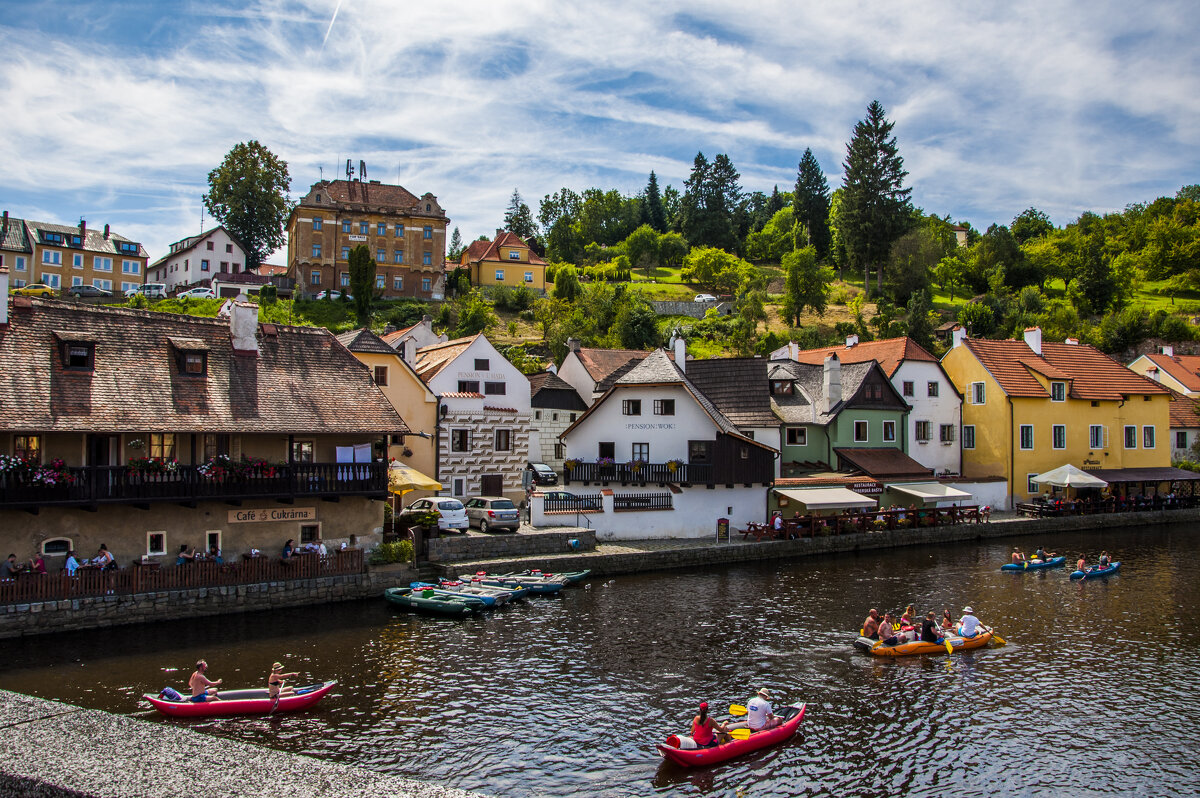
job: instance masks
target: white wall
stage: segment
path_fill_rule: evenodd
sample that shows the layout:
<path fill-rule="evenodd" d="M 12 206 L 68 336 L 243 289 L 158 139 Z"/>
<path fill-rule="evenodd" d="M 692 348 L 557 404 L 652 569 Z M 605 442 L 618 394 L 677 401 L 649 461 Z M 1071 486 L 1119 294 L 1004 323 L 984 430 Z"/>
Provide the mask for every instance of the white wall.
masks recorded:
<path fill-rule="evenodd" d="M 672 459 L 688 462 L 688 440 L 714 440 L 717 427 L 683 386 L 619 386 L 564 438 L 567 458 L 593 462 L 598 458 L 598 442 L 613 442 L 615 446 L 615 461 L 624 462 L 632 459 L 632 443 L 649 443 L 649 462 L 662 463 Z M 675 412 L 674 416 L 654 415 L 655 399 L 675 399 Z M 641 414 L 637 416 L 623 415 L 623 400 L 641 399 Z"/>
<path fill-rule="evenodd" d="M 1200 435 L 1200 431 L 1194 429 L 1172 428 L 1168 431 L 1170 436 L 1169 443 L 1171 450 L 1171 457 L 1173 461 L 1180 460 L 1190 460 L 1194 458 L 1189 448 L 1195 444 Z M 1186 437 L 1186 445 L 1182 449 L 1176 446 L 1177 433 L 1183 433 Z"/>
<path fill-rule="evenodd" d="M 961 399 L 956 389 L 937 363 L 906 360 L 897 369 L 891 379 L 894 388 L 913 409 L 908 417 L 907 451 L 914 460 L 939 474 L 948 471 L 954 474 L 961 474 Z M 930 440 L 925 443 L 918 443 L 915 433 L 916 421 L 930 421 Z M 940 442 L 939 429 L 942 424 L 951 424 L 954 428 L 954 440 L 948 444 Z M 938 383 L 938 397 L 928 397 L 928 385 L 931 381 Z M 903 396 L 904 381 L 912 381 L 914 392 L 912 396 Z"/>
<path fill-rule="evenodd" d="M 588 407 L 594 403 L 593 395 L 595 390 L 595 380 L 590 376 L 574 351 L 569 351 L 558 371 L 558 376 L 572 386 Z"/>
<path fill-rule="evenodd" d="M 750 521 L 763 522 L 767 520 L 767 487 L 712 488 L 692 487 L 672 496 L 673 510 L 613 512 L 613 495 L 661 492 L 657 490 L 643 491 L 626 490 L 606 491 L 602 494 L 603 512 L 582 515 L 595 531 L 597 540 L 634 540 L 667 538 L 686 539 L 715 539 L 717 519 L 729 518 L 731 538 Z M 541 494 L 534 494 L 531 501 L 532 526 L 558 526 L 577 523 L 575 513 L 544 515 Z"/>
<path fill-rule="evenodd" d="M 222 270 L 221 263 L 227 264 L 224 270 L 231 272 L 236 263 L 238 272 L 246 271 L 246 259 L 242 250 L 223 228 L 216 228 L 192 247 L 172 254 L 162 263 L 147 269 L 146 282 L 165 282 L 168 291 L 186 287 L 208 280 Z M 204 270 L 201 263 L 207 259 L 209 268 Z M 212 250 L 208 249 L 207 242 L 213 242 Z M 232 247 L 232 252 L 226 252 L 227 246 Z"/>
<path fill-rule="evenodd" d="M 523 374 L 496 350 L 484 336 L 479 336 L 470 346 L 428 382 L 430 389 L 438 395 L 457 392 L 459 380 L 479 381 L 481 392 L 485 382 L 502 382 L 506 385 L 504 394 L 487 396 L 483 404 L 490 407 L 511 408 L 528 417 L 531 409 L 531 395 L 529 381 Z M 442 403 L 453 411 L 459 408 L 459 402 L 466 401 L 465 407 L 474 407 L 475 400 L 444 399 Z M 487 371 L 475 371 L 473 362 L 478 358 L 485 358 L 489 361 Z"/>
<path fill-rule="evenodd" d="M 945 483 L 951 486 L 972 494 L 973 500 L 961 502 L 963 504 L 974 504 L 981 507 L 988 506 L 994 511 L 1005 511 L 1010 509 L 1009 499 L 1006 480 L 978 481 L 955 481 Z M 954 504 L 951 502 L 943 505 Z"/>

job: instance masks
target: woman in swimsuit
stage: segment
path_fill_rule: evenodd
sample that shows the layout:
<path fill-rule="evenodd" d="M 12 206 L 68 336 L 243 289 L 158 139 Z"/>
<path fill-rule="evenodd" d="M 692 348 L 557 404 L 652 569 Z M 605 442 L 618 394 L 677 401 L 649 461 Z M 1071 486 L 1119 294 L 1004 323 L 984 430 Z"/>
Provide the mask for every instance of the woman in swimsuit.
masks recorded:
<path fill-rule="evenodd" d="M 277 703 L 280 697 L 294 694 L 294 688 L 286 687 L 284 683 L 286 679 L 299 676 L 299 673 L 283 673 L 283 665 L 276 661 L 272 666 L 271 672 L 268 678 L 268 685 L 269 697 Z"/>

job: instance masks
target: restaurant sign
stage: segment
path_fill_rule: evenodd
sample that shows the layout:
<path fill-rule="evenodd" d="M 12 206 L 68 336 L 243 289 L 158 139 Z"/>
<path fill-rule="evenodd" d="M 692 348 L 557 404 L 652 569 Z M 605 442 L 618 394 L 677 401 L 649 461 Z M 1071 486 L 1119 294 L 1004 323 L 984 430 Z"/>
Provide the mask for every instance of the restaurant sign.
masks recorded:
<path fill-rule="evenodd" d="M 273 522 L 298 521 L 317 521 L 317 511 L 315 507 L 282 507 L 278 508 L 241 509 L 228 511 L 228 523 Z"/>
<path fill-rule="evenodd" d="M 867 495 L 881 494 L 883 489 L 882 483 L 873 482 L 869 483 L 855 483 L 847 487 L 857 493 Z"/>

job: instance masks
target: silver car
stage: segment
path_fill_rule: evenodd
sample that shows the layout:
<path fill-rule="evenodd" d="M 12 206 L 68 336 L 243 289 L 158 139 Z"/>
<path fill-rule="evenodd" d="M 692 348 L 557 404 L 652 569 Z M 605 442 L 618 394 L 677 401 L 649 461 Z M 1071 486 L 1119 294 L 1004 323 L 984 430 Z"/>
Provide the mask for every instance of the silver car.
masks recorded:
<path fill-rule="evenodd" d="M 499 530 L 516 531 L 520 523 L 519 511 L 515 504 L 510 499 L 502 497 L 476 497 L 468 499 L 465 503 L 466 512 L 470 524 L 479 528 L 481 532 Z"/>

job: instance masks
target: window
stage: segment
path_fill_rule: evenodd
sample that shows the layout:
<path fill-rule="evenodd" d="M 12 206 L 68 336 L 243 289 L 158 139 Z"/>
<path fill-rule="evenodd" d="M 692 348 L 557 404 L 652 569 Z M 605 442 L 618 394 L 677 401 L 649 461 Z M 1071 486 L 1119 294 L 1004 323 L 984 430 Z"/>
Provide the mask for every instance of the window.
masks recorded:
<path fill-rule="evenodd" d="M 1100 425 L 1091 425 L 1089 429 L 1089 445 L 1091 449 L 1101 449 L 1106 448 L 1106 439 L 1105 428 Z"/>
<path fill-rule="evenodd" d="M 533 272 L 527 270 L 524 274 L 524 282 L 529 283 L 533 283 Z"/>
<path fill-rule="evenodd" d="M 655 415 L 662 415 L 671 416 L 675 415 L 675 399 L 658 399 L 653 401 L 653 411 Z"/>
<path fill-rule="evenodd" d="M 803 427 L 790 427 L 786 429 L 786 441 L 787 445 L 802 446 L 807 446 L 807 428 Z"/>
<path fill-rule="evenodd" d="M 853 421 L 853 433 L 855 442 L 866 442 L 868 439 L 868 422 L 864 420 Z"/>
<path fill-rule="evenodd" d="M 320 528 L 319 524 L 300 524 L 300 543 L 305 544 L 315 542 L 320 536 Z"/>
<path fill-rule="evenodd" d="M 61 244 L 63 240 L 61 233 L 49 232 L 44 232 L 43 235 L 44 240 L 48 243 Z"/>
<path fill-rule="evenodd" d="M 534 416 L 535 420 L 541 420 L 542 418 L 542 411 L 540 410 L 535 410 L 534 412 Z"/>
<path fill-rule="evenodd" d="M 312 244 L 312 258 L 320 258 L 322 250 L 320 244 Z"/>
<path fill-rule="evenodd" d="M 214 242 L 210 241 L 209 241 L 207 242 L 206 243 L 208 252 L 209 251 L 213 251 L 214 249 Z"/>
<path fill-rule="evenodd" d="M 233 248 L 232 244 L 227 244 L 226 243 L 225 248 L 226 253 L 231 253 L 233 252 Z"/>
<path fill-rule="evenodd" d="M 139 274 L 141 265 L 139 261 L 133 260 L 122 260 L 122 272 L 125 274 Z"/>
<path fill-rule="evenodd" d="M 83 255 L 79 253 L 72 254 L 72 264 L 73 268 L 79 269 L 83 269 Z"/>
<path fill-rule="evenodd" d="M 433 230 L 432 226 L 425 225 L 423 229 L 423 239 L 433 239 Z"/>
<path fill-rule="evenodd" d="M 26 258 L 23 256 L 17 256 L 15 259 L 15 271 L 26 271 Z"/>
<path fill-rule="evenodd" d="M 120 251 L 127 253 L 137 253 L 139 248 L 138 244 L 131 242 L 122 242 L 120 245 Z"/>
<path fill-rule="evenodd" d="M 112 281 L 104 279 L 93 279 L 93 286 L 108 291 L 112 291 Z"/>
<path fill-rule="evenodd" d="M 866 384 L 864 394 L 866 399 L 877 400 L 882 399 L 882 386 L 878 384 Z"/>
<path fill-rule="evenodd" d="M 359 223 L 359 234 L 364 236 L 369 234 L 369 222 L 363 221 Z"/>
<path fill-rule="evenodd" d="M 388 382 L 388 366 L 375 366 L 373 370 L 374 372 L 374 382 L 379 386 L 387 386 Z"/>
<path fill-rule="evenodd" d="M 789 396 L 793 394 L 794 389 L 794 385 L 793 381 L 787 380 L 772 380 L 770 383 L 770 391 L 772 395 L 776 395 Z"/>
<path fill-rule="evenodd" d="M 622 411 L 623 415 L 641 415 L 641 400 L 639 399 L 622 400 Z"/>
<path fill-rule="evenodd" d="M 402 237 L 404 232 L 404 228 L 403 224 L 398 223 L 394 225 L 394 237 Z"/>
<path fill-rule="evenodd" d="M 378 248 L 376 254 L 376 259 L 377 263 L 386 263 L 386 252 L 383 248 Z"/>
<path fill-rule="evenodd" d="M 509 260 L 520 260 L 520 252 L 517 250 L 509 250 L 508 254 Z"/>
<path fill-rule="evenodd" d="M 71 540 L 67 538 L 48 539 L 42 543 L 41 550 L 42 554 L 48 556 L 65 556 L 72 548 Z"/>
<path fill-rule="evenodd" d="M 554 443 L 554 459 L 561 460 L 565 458 L 565 444 L 559 443 Z"/>
<path fill-rule="evenodd" d="M 1027 474 L 1027 494 L 1032 495 L 1037 494 L 1039 490 L 1039 484 L 1032 479 L 1038 474 Z"/>
<path fill-rule="evenodd" d="M 484 393 L 487 395 L 506 395 L 506 383 L 502 381 L 497 382 L 484 382 Z"/>
<path fill-rule="evenodd" d="M 1143 448 L 1148 449 L 1155 449 L 1155 426 L 1143 426 Z"/>
<path fill-rule="evenodd" d="M 1055 449 L 1066 449 L 1066 429 L 1065 425 L 1052 425 L 1052 447 Z"/>
<path fill-rule="evenodd" d="M 422 261 L 424 265 L 432 265 L 432 252 L 424 252 Z"/>
<path fill-rule="evenodd" d="M 61 252 L 54 250 L 43 250 L 42 263 L 46 265 L 61 265 Z"/>
<path fill-rule="evenodd" d="M 615 442 L 598 442 L 598 458 L 602 459 L 607 458 L 611 460 L 615 458 Z"/>
<path fill-rule="evenodd" d="M 148 457 L 162 459 L 174 459 L 176 456 L 176 439 L 174 433 L 151 433 L 148 435 L 149 441 Z"/>
<path fill-rule="evenodd" d="M 502 269 L 495 269 L 495 280 L 498 282 L 502 282 L 505 278 L 505 271 Z"/>
<path fill-rule="evenodd" d="M 1128 425 L 1124 427 L 1124 449 L 1137 449 L 1137 427 L 1133 425 Z"/>
<path fill-rule="evenodd" d="M 1187 431 L 1177 431 L 1175 434 L 1175 449 L 1185 449 L 1188 447 L 1187 440 Z"/>
<path fill-rule="evenodd" d="M 575 422 L 577 418 L 577 414 L 575 413 L 570 413 L 569 416 L 569 420 L 572 424 L 573 423 Z"/>
<path fill-rule="evenodd" d="M 712 455 L 713 441 L 698 440 L 688 441 L 689 463 L 711 463 Z"/>
<path fill-rule="evenodd" d="M 377 235 L 382 236 L 386 235 L 387 231 L 387 222 L 378 222 L 377 225 Z"/>
<path fill-rule="evenodd" d="M 1034 429 L 1033 425 L 1020 425 L 1019 431 L 1020 449 L 1025 450 L 1032 450 L 1034 447 Z"/>
<path fill-rule="evenodd" d="M 315 231 L 321 231 L 323 228 L 323 221 L 321 217 L 313 217 L 312 222 L 312 229 Z"/>
<path fill-rule="evenodd" d="M 931 424 L 928 420 L 914 421 L 914 439 L 919 442 L 928 442 L 931 438 Z"/>
<path fill-rule="evenodd" d="M 321 272 L 313 270 L 310 274 L 310 284 L 314 286 L 319 286 L 321 283 Z"/>
<path fill-rule="evenodd" d="M 113 269 L 113 263 L 112 258 L 96 256 L 93 259 L 93 270 L 111 272 Z"/>
<path fill-rule="evenodd" d="M 348 272 L 342 272 L 340 275 L 340 283 L 342 287 L 349 287 L 349 276 Z"/>
<path fill-rule="evenodd" d="M 931 398 L 935 398 L 939 396 L 939 383 L 936 381 L 931 381 L 927 383 L 927 396 Z"/>
<path fill-rule="evenodd" d="M 79 276 L 72 276 L 72 286 L 80 286 L 83 284 L 82 280 L 83 278 Z"/>
<path fill-rule="evenodd" d="M 631 447 L 632 460 L 637 461 L 649 462 L 650 456 L 650 448 L 648 442 L 634 442 Z"/>
<path fill-rule="evenodd" d="M 58 289 L 61 284 L 61 276 L 58 274 L 53 274 L 43 273 L 40 278 L 40 281 L 52 288 Z"/>
<path fill-rule="evenodd" d="M 943 444 L 950 444 L 954 442 L 955 438 L 955 426 L 952 424 L 941 424 L 939 427 L 939 441 Z"/>
<path fill-rule="evenodd" d="M 207 461 L 219 456 L 228 456 L 231 451 L 231 436 L 228 434 L 218 434 L 208 433 L 203 436 L 203 456 Z"/>
<path fill-rule="evenodd" d="M 164 555 L 166 552 L 165 535 L 165 531 L 147 532 L 147 545 L 146 552 L 147 556 L 155 556 Z"/>
<path fill-rule="evenodd" d="M 42 446 L 41 441 L 41 436 L 37 435 L 19 435 L 14 436 L 13 453 L 15 457 L 31 460 L 35 463 L 40 463 Z"/>
<path fill-rule="evenodd" d="M 71 235 L 71 246 L 79 246 L 82 244 L 82 240 L 81 236 L 77 235 Z"/>
<path fill-rule="evenodd" d="M 396 264 L 403 264 L 403 252 L 400 250 L 395 250 L 393 253 L 393 262 Z"/>
<path fill-rule="evenodd" d="M 477 380 L 458 380 L 458 393 L 480 393 L 480 382 Z"/>
<path fill-rule="evenodd" d="M 550 420 L 557 422 L 559 417 L 559 415 L 556 411 L 552 413 L 552 419 Z"/>
<path fill-rule="evenodd" d="M 341 260 L 349 260 L 350 247 L 349 246 L 343 246 L 341 249 Z"/>
<path fill-rule="evenodd" d="M 222 553 L 222 534 L 220 530 L 208 530 L 205 534 L 206 542 L 207 546 L 206 551 L 212 551 L 215 549 L 218 553 Z"/>
<path fill-rule="evenodd" d="M 1051 383 L 1051 400 L 1054 402 L 1063 402 L 1066 398 L 1066 383 L 1056 381 Z"/>
<path fill-rule="evenodd" d="M 431 278 L 425 277 L 427 278 L 422 278 L 421 284 L 422 284 L 421 290 L 425 292 L 431 291 L 432 282 Z"/>
<path fill-rule="evenodd" d="M 964 425 L 962 429 L 962 449 L 975 449 L 975 425 Z"/>
<path fill-rule="evenodd" d="M 466 452 L 470 451 L 470 431 L 467 429 L 451 429 L 451 452 Z"/>
<path fill-rule="evenodd" d="M 209 260 L 205 259 L 201 261 L 201 271 L 210 271 L 210 264 Z M 319 245 L 314 247 L 314 257 L 319 257 L 320 253 L 320 249 Z"/>
<path fill-rule="evenodd" d="M 202 376 L 206 374 L 206 353 L 201 351 L 181 352 L 181 374 Z"/>
<path fill-rule="evenodd" d="M 376 288 L 381 290 L 386 288 L 386 274 L 376 274 Z"/>
<path fill-rule="evenodd" d="M 970 384 L 970 392 L 969 396 L 971 404 L 986 404 L 986 399 L 985 382 L 975 382 Z"/>
<path fill-rule="evenodd" d="M 94 344 L 90 342 L 65 342 L 64 347 L 64 367 L 68 369 L 89 370 L 93 369 L 94 351 Z"/>
<path fill-rule="evenodd" d="M 342 232 L 348 235 L 351 231 L 351 224 L 350 220 L 342 220 Z"/>
<path fill-rule="evenodd" d="M 465 487 L 465 478 L 457 477 L 452 479 L 452 495 L 457 496 L 464 496 L 466 492 Z"/>
<path fill-rule="evenodd" d="M 511 430 L 507 429 L 496 429 L 494 432 L 494 450 L 504 452 L 511 451 Z"/>
<path fill-rule="evenodd" d="M 306 440 L 297 440 L 292 442 L 292 458 L 293 462 L 302 463 L 312 463 L 314 460 L 314 442 Z"/>
<path fill-rule="evenodd" d="M 393 276 L 393 290 L 398 291 L 403 291 L 403 277 L 398 275 Z"/>
<path fill-rule="evenodd" d="M 896 421 L 885 420 L 882 425 L 883 439 L 886 442 L 894 442 L 896 439 Z"/>
<path fill-rule="evenodd" d="M 121 286 L 122 292 L 132 289 L 139 289 L 140 287 L 138 283 L 132 282 L 122 281 Z"/>
<path fill-rule="evenodd" d="M 902 393 L 904 397 L 910 397 L 914 396 L 915 390 L 913 381 L 904 381 Z"/>

